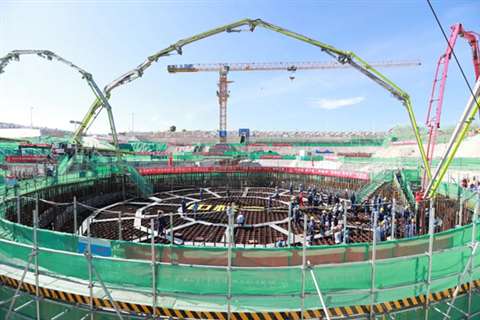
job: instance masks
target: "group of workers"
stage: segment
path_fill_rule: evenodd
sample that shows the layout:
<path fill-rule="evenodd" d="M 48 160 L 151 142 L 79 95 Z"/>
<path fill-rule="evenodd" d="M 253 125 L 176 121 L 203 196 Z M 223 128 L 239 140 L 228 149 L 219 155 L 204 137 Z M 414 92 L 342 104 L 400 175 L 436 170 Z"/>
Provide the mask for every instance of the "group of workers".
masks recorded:
<path fill-rule="evenodd" d="M 310 245 L 317 239 L 331 236 L 335 244 L 352 242 L 351 232 L 356 232 L 352 228 L 356 229 L 369 230 L 378 242 L 400 237 L 409 238 L 417 235 L 417 220 L 415 215 L 408 206 L 404 207 L 396 206 L 385 197 L 376 194 L 368 203 L 357 204 L 356 192 L 347 190 L 334 192 L 322 190 L 318 190 L 315 186 L 310 186 L 306 189 L 301 183 L 296 189 L 291 182 L 289 186 L 290 200 L 289 218 L 295 225 L 306 223 L 306 240 Z M 240 227 L 246 226 L 246 215 L 234 204 L 227 209 L 227 213 L 233 214 L 235 224 Z M 267 210 L 272 209 L 273 201 L 281 198 L 279 187 L 275 187 L 273 193 L 267 197 Z M 275 244 L 278 248 L 287 245 L 285 237 L 279 237 Z M 435 220 L 435 230 L 440 231 L 443 222 L 438 216 Z M 187 212 L 187 201 L 182 197 L 181 204 L 181 212 Z M 356 225 L 349 228 L 345 224 L 344 214 L 350 215 L 349 222 Z M 194 216 L 198 209 L 199 202 L 195 200 L 191 208 Z M 319 214 L 312 215 L 311 210 L 321 210 Z M 203 189 L 200 189 L 199 197 L 203 199 Z"/>

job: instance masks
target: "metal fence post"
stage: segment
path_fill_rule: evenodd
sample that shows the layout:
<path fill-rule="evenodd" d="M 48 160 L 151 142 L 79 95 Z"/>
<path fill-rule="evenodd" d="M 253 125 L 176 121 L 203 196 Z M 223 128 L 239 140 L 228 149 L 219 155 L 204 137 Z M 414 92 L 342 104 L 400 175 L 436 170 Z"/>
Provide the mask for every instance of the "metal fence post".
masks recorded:
<path fill-rule="evenodd" d="M 21 224 L 21 201 L 20 201 L 21 199 L 19 194 L 17 192 L 16 203 L 17 211 L 16 209 L 17 217 L 17 223 Z"/>
<path fill-rule="evenodd" d="M 343 220 L 343 244 L 346 244 L 347 236 L 347 204 L 347 200 L 344 200 Z"/>
<path fill-rule="evenodd" d="M 151 227 L 151 256 L 152 278 L 152 307 L 154 316 L 156 316 L 157 310 L 156 311 L 157 304 L 157 300 L 156 279 L 156 258 L 155 243 L 155 239 L 154 218 L 152 218 L 150 223 Z"/>
<path fill-rule="evenodd" d="M 472 240 L 471 247 L 475 248 L 477 244 L 477 222 L 480 209 L 480 192 L 477 192 L 477 199 L 472 220 L 472 237 L 471 235 Z M 470 262 L 468 271 L 469 275 L 470 283 L 469 281 L 468 304 L 468 319 L 470 319 L 472 313 L 471 309 L 472 305 L 472 288 L 474 284 L 473 281 L 472 277 L 472 273 L 473 263 L 471 263 Z M 473 253 L 473 248 L 472 250 L 472 255 Z"/>
<path fill-rule="evenodd" d="M 90 218 L 87 218 L 87 247 L 87 251 L 86 255 L 88 264 L 88 274 L 89 278 L 88 280 L 89 296 L 90 318 L 92 320 L 94 320 L 93 305 L 93 280 L 92 259 L 92 254 L 91 247 L 92 249 L 91 237 L 90 222 Z"/>
<path fill-rule="evenodd" d="M 37 193 L 35 204 L 35 208 L 33 216 L 33 236 L 34 254 L 35 276 L 35 292 L 36 314 L 36 320 L 40 320 L 40 304 L 39 279 L 38 250 L 38 241 L 37 236 L 39 205 L 38 193 Z"/>
<path fill-rule="evenodd" d="M 74 228 L 73 233 L 76 234 L 78 230 L 78 218 L 77 203 L 77 199 L 75 195 L 73 198 L 73 208 L 74 224 Z"/>
<path fill-rule="evenodd" d="M 425 320 L 428 320 L 429 314 L 429 301 L 432 273 L 432 259 L 434 239 L 434 228 L 435 212 L 434 201 L 435 200 L 431 199 L 429 209 L 429 248 L 427 253 L 429 261 L 427 279 L 427 288 L 425 298 Z"/>
<path fill-rule="evenodd" d="M 463 223 L 463 204 L 464 206 L 463 199 L 463 194 L 460 194 L 460 199 L 459 197 L 460 204 L 459 204 L 458 221 L 458 226 L 461 226 Z"/>
<path fill-rule="evenodd" d="M 122 231 L 122 220 L 121 211 L 119 211 L 118 214 L 118 230 L 119 240 L 123 240 Z"/>
<path fill-rule="evenodd" d="M 372 232 L 373 230 L 372 241 L 372 246 L 371 269 L 371 288 L 370 292 L 371 296 L 370 317 L 370 319 L 375 319 L 375 314 L 374 307 L 376 299 L 375 298 L 375 290 L 376 282 L 375 284 L 376 272 L 376 244 L 377 240 L 376 233 L 378 221 L 378 210 L 374 210 L 373 225 Z"/>
<path fill-rule="evenodd" d="M 228 223 L 228 255 L 227 278 L 227 319 L 230 320 L 231 318 L 231 301 L 232 295 L 231 297 L 232 289 L 232 248 L 233 236 L 234 232 L 233 228 L 234 208 L 232 207 L 227 207 Z"/>
<path fill-rule="evenodd" d="M 173 251 L 174 239 L 173 222 L 173 215 L 172 211 L 169 212 L 170 230 L 170 261 L 172 265 L 173 263 Z"/>
<path fill-rule="evenodd" d="M 289 248 L 291 245 L 291 240 L 292 232 L 291 228 L 292 210 L 292 202 L 290 201 L 288 205 L 288 238 L 287 243 Z"/>
<path fill-rule="evenodd" d="M 395 240 L 396 234 L 396 199 L 394 198 L 392 199 L 391 218 L 391 240 Z"/>
<path fill-rule="evenodd" d="M 307 215 L 308 214 L 304 213 L 303 237 L 302 248 L 302 274 L 301 295 L 301 320 L 304 320 L 305 306 L 305 297 L 306 277 L 306 266 L 307 268 L 306 261 L 306 246 L 307 238 L 306 233 L 307 235 Z"/>

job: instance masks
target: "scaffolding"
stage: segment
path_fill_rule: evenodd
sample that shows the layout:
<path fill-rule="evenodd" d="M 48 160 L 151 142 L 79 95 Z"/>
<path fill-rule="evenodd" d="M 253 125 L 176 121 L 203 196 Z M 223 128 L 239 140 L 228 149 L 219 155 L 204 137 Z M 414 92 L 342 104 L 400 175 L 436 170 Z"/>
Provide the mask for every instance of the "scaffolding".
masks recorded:
<path fill-rule="evenodd" d="M 75 233 L 67 234 L 38 229 L 39 202 L 44 200 L 34 196 L 33 226 L 29 227 L 1 219 L 0 262 L 7 268 L 19 270 L 15 291 L 6 302 L 9 306 L 6 317 L 33 307 L 32 318 L 40 319 L 39 310 L 53 298 L 44 295 L 45 279 L 60 281 L 75 279 L 74 283 L 84 285 L 87 299 L 83 317 L 87 319 L 108 309 L 112 318 L 128 317 L 120 293 L 126 290 L 131 297 L 145 297 L 144 305 L 151 307 L 151 313 L 143 311 L 137 316 L 165 316 L 162 310 L 171 307 L 168 302 L 173 300 L 193 314 L 209 311 L 215 319 L 217 311 L 228 319 L 238 319 L 242 313 L 297 312 L 300 318 L 310 318 L 312 314 L 329 319 L 338 318 L 334 308 L 367 308 L 361 317 L 374 318 L 380 314 L 394 319 L 406 310 L 379 310 L 379 305 L 411 297 L 419 297 L 420 304 L 411 308 L 421 310 L 424 319 L 454 318 L 460 314 L 467 319 L 473 319 L 477 311 L 475 282 L 480 273 L 480 258 L 478 254 L 478 197 L 472 224 L 435 234 L 433 224 L 435 217 L 433 203 L 429 220 L 429 234 L 420 237 L 382 242 L 375 240 L 376 218 L 372 228 L 373 242 L 369 244 L 344 244 L 332 246 L 308 246 L 305 228 L 301 247 L 244 249 L 233 247 L 233 222 L 230 218 L 228 249 L 180 246 L 155 244 L 151 235 L 149 244 L 131 243 L 122 240 L 109 241 L 112 251 L 109 257 L 99 256 L 95 248 L 97 240 L 90 236 L 90 219 L 86 221 L 87 229 L 86 238 Z M 435 295 L 445 290 L 450 290 L 450 300 L 440 305 Z M 20 299 L 27 284 L 32 286 L 31 302 Z M 266 258 L 276 260 L 277 266 L 259 266 L 256 262 Z M 63 308 L 47 319 L 58 319 L 71 312 L 69 308 Z M 95 299 L 107 300 L 110 308 L 99 308 Z M 19 203 L 18 199 L 33 196 L 19 194 L 9 202 L 14 206 Z M 155 228 L 155 218 L 147 217 L 153 236 Z M 85 204 L 73 198 L 70 205 L 77 207 Z M 144 253 L 145 260 L 132 256 L 131 252 Z M 26 212 L 18 207 L 13 210 L 23 217 Z M 86 242 L 87 246 L 79 251 L 79 244 Z M 469 300 L 465 309 L 458 304 Z M 5 205 L 0 208 L 5 215 Z M 125 273 L 135 277 L 125 277 Z"/>

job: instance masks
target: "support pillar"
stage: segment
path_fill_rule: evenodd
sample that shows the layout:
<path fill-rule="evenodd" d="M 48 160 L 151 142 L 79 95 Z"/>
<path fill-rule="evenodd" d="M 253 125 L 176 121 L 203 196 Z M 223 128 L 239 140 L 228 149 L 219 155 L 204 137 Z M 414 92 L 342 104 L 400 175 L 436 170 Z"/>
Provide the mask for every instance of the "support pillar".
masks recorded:
<path fill-rule="evenodd" d="M 348 243 L 346 241 L 347 236 L 346 238 L 348 232 L 347 227 L 347 200 L 344 200 L 343 205 L 344 203 L 343 218 L 343 244 L 344 244 Z"/>
<path fill-rule="evenodd" d="M 152 218 L 150 222 L 151 236 L 151 257 L 152 279 L 152 304 L 153 314 L 156 315 L 157 313 L 157 300 L 156 279 L 156 261 L 155 240 L 155 228 L 154 219 Z"/>
<path fill-rule="evenodd" d="M 288 207 L 288 237 L 287 244 L 289 248 L 291 245 L 292 239 L 291 241 L 292 235 L 291 225 L 292 215 L 292 203 L 290 200 Z"/>
<path fill-rule="evenodd" d="M 301 297 L 301 320 L 305 320 L 305 297 L 306 277 L 306 271 L 307 265 L 306 260 L 306 256 L 307 234 L 307 215 L 308 214 L 304 213 L 303 235 L 302 248 L 302 270 Z"/>
<path fill-rule="evenodd" d="M 473 216 L 472 219 L 472 242 L 471 247 L 474 248 L 478 246 L 477 235 L 477 222 L 480 211 L 480 192 L 478 193 L 477 194 L 477 198 Z M 472 315 L 472 296 L 473 294 L 472 289 L 474 285 L 472 277 L 473 262 L 468 265 L 469 282 L 468 303 L 468 309 L 467 311 L 468 315 L 468 319 L 470 319 Z M 472 258 L 473 256 L 473 248 L 472 250 Z M 463 209 L 462 211 L 462 217 L 463 215 Z"/>
<path fill-rule="evenodd" d="M 227 320 L 231 320 L 231 310 L 232 288 L 232 246 L 234 231 L 234 227 L 233 222 L 235 211 L 233 207 L 227 207 L 228 225 L 228 250 L 227 273 Z"/>
<path fill-rule="evenodd" d="M 38 251 L 38 233 L 37 235 L 38 227 L 39 202 L 38 193 L 35 201 L 35 208 L 33 216 L 33 235 L 34 255 L 35 277 L 35 294 L 36 316 L 36 320 L 40 320 L 40 297 L 39 278 L 39 274 Z"/>
<path fill-rule="evenodd" d="M 122 231 L 122 214 L 120 210 L 118 213 L 118 230 L 119 240 L 123 240 Z"/>
<path fill-rule="evenodd" d="M 395 240 L 396 236 L 396 199 L 394 198 L 392 199 L 391 218 L 391 240 Z"/>
<path fill-rule="evenodd" d="M 73 208 L 74 224 L 74 228 L 73 233 L 76 234 L 78 230 L 78 216 L 77 203 L 77 199 L 75 195 L 73 198 Z"/>
<path fill-rule="evenodd" d="M 93 295 L 93 278 L 92 257 L 92 246 L 91 237 L 90 222 L 90 218 L 87 218 L 87 250 L 85 253 L 88 264 L 88 279 L 89 297 L 90 319 L 90 320 L 94 320 L 94 316 Z"/>
<path fill-rule="evenodd" d="M 373 233 L 372 238 L 372 246 L 371 269 L 371 286 L 370 293 L 371 297 L 370 314 L 370 319 L 375 319 L 375 315 L 374 306 L 376 301 L 375 296 L 376 292 L 375 290 L 376 284 L 375 280 L 376 276 L 376 243 L 377 241 L 376 232 L 378 221 L 378 210 L 374 210 L 373 224 L 372 229 Z"/>
<path fill-rule="evenodd" d="M 429 246 L 427 254 L 429 263 L 428 266 L 427 282 L 426 284 L 427 286 L 425 298 L 425 320 L 428 320 L 429 314 L 429 298 L 431 289 L 432 275 L 432 259 L 434 239 L 434 230 L 435 212 L 434 199 L 431 199 L 429 209 Z"/>
<path fill-rule="evenodd" d="M 21 200 L 20 196 L 17 191 L 16 201 L 16 205 L 17 223 L 21 223 Z"/>

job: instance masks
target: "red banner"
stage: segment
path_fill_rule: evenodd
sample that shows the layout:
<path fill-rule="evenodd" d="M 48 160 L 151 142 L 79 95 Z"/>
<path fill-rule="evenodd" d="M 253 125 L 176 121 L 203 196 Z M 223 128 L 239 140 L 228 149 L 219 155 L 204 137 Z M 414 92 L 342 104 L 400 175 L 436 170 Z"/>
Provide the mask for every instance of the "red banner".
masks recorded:
<path fill-rule="evenodd" d="M 210 167 L 177 167 L 169 168 L 171 167 L 153 168 L 139 168 L 138 171 L 143 175 L 177 174 L 202 173 L 218 172 L 231 173 L 235 172 L 254 173 L 286 173 L 293 174 L 314 175 L 364 180 L 369 181 L 369 174 L 364 172 L 328 169 L 306 168 L 276 167 L 254 167 L 232 166 L 214 166 Z"/>
<path fill-rule="evenodd" d="M 33 163 L 44 162 L 47 160 L 47 156 L 39 155 L 25 155 L 21 156 L 7 156 L 5 157 L 5 161 L 9 163 Z"/>

